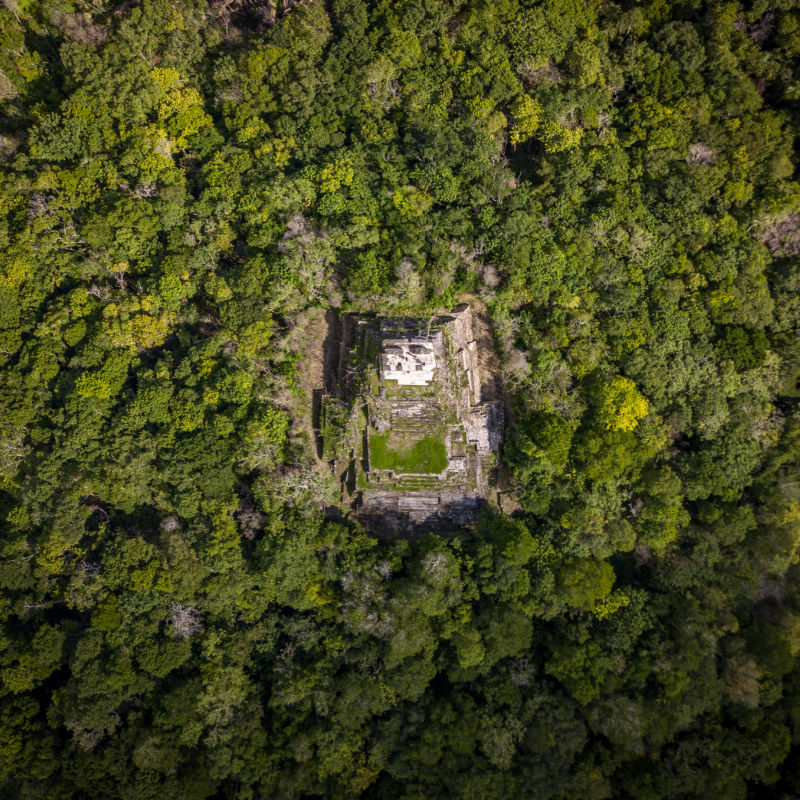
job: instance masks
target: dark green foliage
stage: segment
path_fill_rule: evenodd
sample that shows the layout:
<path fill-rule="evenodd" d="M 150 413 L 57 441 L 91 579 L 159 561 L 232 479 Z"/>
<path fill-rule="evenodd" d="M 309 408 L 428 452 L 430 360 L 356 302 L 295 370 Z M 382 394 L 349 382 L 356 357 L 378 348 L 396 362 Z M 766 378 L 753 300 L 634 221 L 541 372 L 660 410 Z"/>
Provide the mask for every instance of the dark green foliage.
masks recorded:
<path fill-rule="evenodd" d="M 793 180 L 800 115 L 800 6 L 795 2 L 580 2 L 576 0 L 309 0 L 305 2 L 39 0 L 0 7 L 0 794 L 3 798 L 454 798 L 562 800 L 592 798 L 794 798 L 800 795 L 800 416 L 800 276 L 800 186 Z M 322 514 L 348 476 L 330 475 L 309 434 L 313 390 L 323 386 L 309 366 L 329 309 L 424 317 L 466 296 L 488 306 L 510 405 L 504 464 L 521 506 L 514 519 L 489 508 L 472 529 L 378 543 L 351 522 Z M 340 411 L 333 400 L 320 410 L 323 460 L 336 454 Z M 408 455 L 407 466 L 442 455 L 439 443 Z"/>

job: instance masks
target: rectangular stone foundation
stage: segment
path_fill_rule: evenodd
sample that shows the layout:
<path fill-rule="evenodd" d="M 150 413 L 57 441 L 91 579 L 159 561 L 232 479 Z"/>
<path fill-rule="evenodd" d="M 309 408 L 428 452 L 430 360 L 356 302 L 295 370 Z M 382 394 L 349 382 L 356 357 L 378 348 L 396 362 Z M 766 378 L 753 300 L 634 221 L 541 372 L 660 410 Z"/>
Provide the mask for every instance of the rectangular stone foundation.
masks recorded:
<path fill-rule="evenodd" d="M 330 403 L 322 403 L 324 423 L 320 425 L 321 446 L 335 475 L 341 476 L 343 496 L 351 501 L 354 514 L 375 535 L 394 535 L 473 524 L 479 508 L 493 498 L 505 422 L 505 408 L 494 366 L 494 350 L 486 312 L 463 304 L 449 313 L 427 319 L 343 317 L 336 385 L 330 388 Z M 341 408 L 350 409 L 342 418 Z"/>

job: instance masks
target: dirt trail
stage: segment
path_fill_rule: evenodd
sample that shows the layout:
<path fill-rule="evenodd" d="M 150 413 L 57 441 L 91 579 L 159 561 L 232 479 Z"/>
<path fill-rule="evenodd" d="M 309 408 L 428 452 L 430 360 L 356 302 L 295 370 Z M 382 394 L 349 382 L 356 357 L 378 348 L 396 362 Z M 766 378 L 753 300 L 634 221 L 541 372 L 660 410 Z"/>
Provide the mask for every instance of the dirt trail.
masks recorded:
<path fill-rule="evenodd" d="M 338 329 L 338 316 L 335 311 L 320 309 L 311 309 L 306 313 L 307 321 L 304 327 L 300 347 L 300 357 L 298 365 L 297 385 L 301 396 L 296 399 L 293 411 L 296 432 L 305 434 L 311 442 L 315 443 L 315 434 L 313 424 L 322 392 L 328 387 L 333 369 L 331 350 L 335 349 L 331 345 Z M 314 447 L 315 456 L 318 450 Z"/>

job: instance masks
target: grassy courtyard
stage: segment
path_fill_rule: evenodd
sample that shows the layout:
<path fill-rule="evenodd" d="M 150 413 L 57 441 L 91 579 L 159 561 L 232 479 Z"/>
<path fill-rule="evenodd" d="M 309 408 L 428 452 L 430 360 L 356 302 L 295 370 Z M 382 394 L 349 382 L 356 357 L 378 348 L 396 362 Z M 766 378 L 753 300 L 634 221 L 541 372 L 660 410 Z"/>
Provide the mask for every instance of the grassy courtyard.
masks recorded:
<path fill-rule="evenodd" d="M 440 473 L 446 468 L 448 463 L 445 446 L 441 432 L 425 435 L 420 438 L 412 437 L 391 431 L 384 434 L 371 434 L 369 438 L 370 458 L 371 469 L 384 470 L 391 470 L 397 473 L 414 473 L 435 474 Z"/>

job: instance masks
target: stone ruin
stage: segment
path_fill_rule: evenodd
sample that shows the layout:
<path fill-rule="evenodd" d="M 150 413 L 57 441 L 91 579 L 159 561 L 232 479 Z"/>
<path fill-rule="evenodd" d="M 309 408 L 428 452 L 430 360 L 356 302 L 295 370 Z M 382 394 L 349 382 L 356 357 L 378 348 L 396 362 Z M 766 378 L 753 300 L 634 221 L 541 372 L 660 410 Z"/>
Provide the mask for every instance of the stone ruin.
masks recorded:
<path fill-rule="evenodd" d="M 405 330 L 398 334 L 389 320 L 383 320 L 380 324 L 381 339 L 380 376 L 382 380 L 395 380 L 401 386 L 426 386 L 433 380 L 438 352 L 440 359 L 442 352 L 442 335 L 440 330 L 431 336 L 421 335 L 417 330 Z"/>
<path fill-rule="evenodd" d="M 366 527 L 374 533 L 388 535 L 471 524 L 480 508 L 493 498 L 505 421 L 505 407 L 496 373 L 491 333 L 486 315 L 464 304 L 451 312 L 428 319 L 358 317 L 351 314 L 341 318 L 326 390 L 321 399 L 317 427 L 319 452 L 341 481 L 343 498 Z"/>

